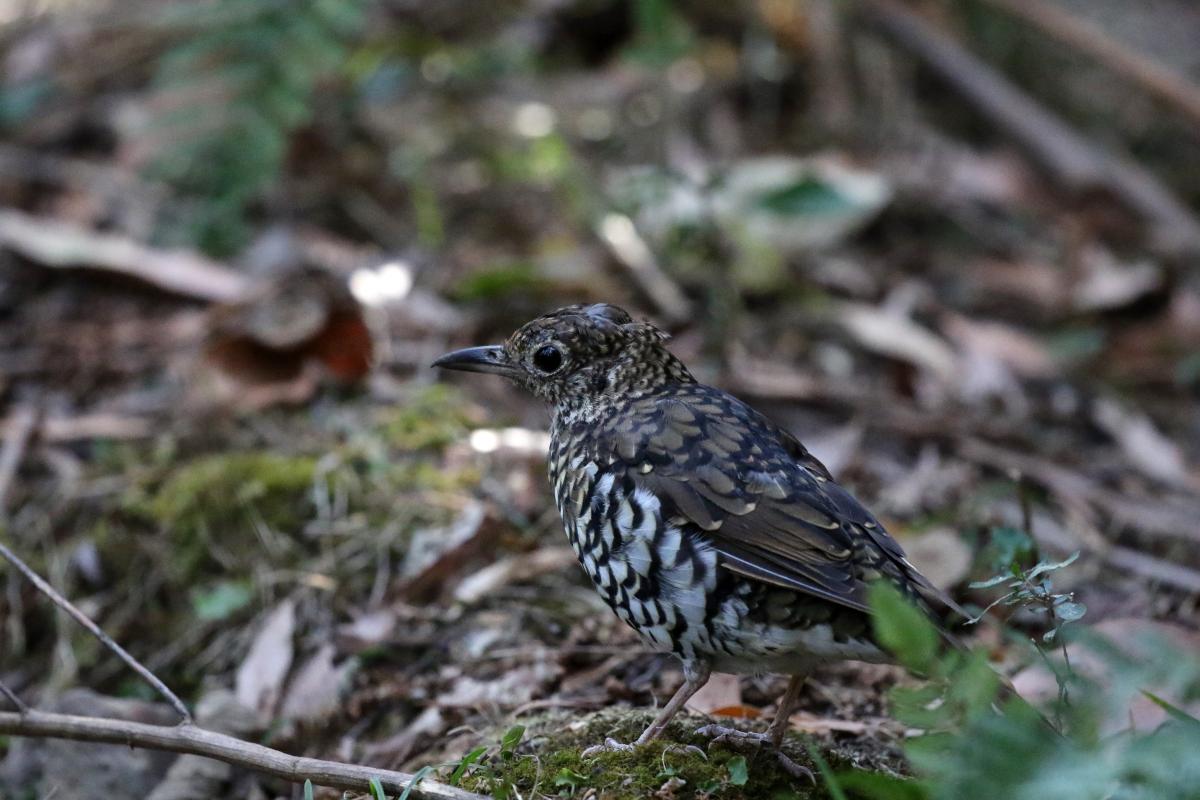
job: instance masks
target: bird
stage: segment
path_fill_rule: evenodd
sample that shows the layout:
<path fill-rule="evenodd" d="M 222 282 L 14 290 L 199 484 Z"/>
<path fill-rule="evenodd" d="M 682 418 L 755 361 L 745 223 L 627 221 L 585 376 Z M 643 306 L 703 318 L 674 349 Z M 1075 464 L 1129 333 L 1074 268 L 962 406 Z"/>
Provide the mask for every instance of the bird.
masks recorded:
<path fill-rule="evenodd" d="M 782 753 L 784 735 L 807 676 L 822 663 L 845 660 L 884 662 L 892 660 L 874 637 L 867 591 L 876 580 L 888 582 L 937 621 L 965 612 L 921 574 L 883 525 L 790 432 L 727 392 L 700 382 L 666 346 L 667 333 L 609 303 L 570 305 L 526 322 L 501 345 L 469 347 L 441 355 L 432 366 L 504 376 L 546 403 L 552 415 L 547 469 L 565 532 L 588 578 L 610 608 L 653 649 L 673 652 L 682 662 L 684 682 L 633 744 L 607 739 L 584 754 L 627 749 L 655 740 L 714 671 L 739 674 L 779 673 L 790 677 L 776 714 L 765 735 L 709 724 L 696 732 L 718 743 L 770 748 L 789 772 L 811 778 L 813 774 Z"/>

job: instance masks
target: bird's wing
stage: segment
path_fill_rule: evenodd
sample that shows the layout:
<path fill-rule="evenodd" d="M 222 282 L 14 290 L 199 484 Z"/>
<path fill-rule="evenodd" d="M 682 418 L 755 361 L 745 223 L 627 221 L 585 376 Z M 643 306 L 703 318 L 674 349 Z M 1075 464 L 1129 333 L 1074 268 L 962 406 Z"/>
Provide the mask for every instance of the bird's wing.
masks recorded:
<path fill-rule="evenodd" d="M 862 505 L 833 481 L 827 469 L 792 436 L 735 398 L 711 387 L 696 385 L 670 395 L 641 397 L 609 424 L 601 438 L 608 458 L 623 463 L 636 484 L 656 494 L 668 519 L 674 516 L 704 531 L 724 567 L 748 577 L 816 596 L 851 608 L 867 611 L 867 588 L 871 582 L 884 577 L 938 615 L 958 607 L 910 564 L 898 544 Z"/>

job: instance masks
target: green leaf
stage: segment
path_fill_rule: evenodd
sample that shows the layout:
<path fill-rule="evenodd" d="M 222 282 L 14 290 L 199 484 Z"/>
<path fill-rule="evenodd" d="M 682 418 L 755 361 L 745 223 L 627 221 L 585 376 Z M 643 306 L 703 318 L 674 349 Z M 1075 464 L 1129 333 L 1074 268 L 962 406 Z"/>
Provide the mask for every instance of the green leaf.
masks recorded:
<path fill-rule="evenodd" d="M 454 786 L 458 786 L 467 769 L 478 761 L 489 748 L 486 746 L 479 746 L 467 753 L 459 762 L 449 778 L 450 785 Z"/>
<path fill-rule="evenodd" d="M 566 767 L 562 767 L 555 776 L 553 784 L 557 787 L 569 787 L 571 792 L 574 793 L 580 784 L 587 785 L 588 777 Z"/>
<path fill-rule="evenodd" d="M 834 187 L 813 177 L 805 177 L 792 184 L 762 194 L 753 201 L 754 207 L 782 216 L 813 216 L 844 212 L 854 208 L 854 203 Z"/>
<path fill-rule="evenodd" d="M 732 785 L 739 786 L 744 786 L 749 779 L 747 763 L 744 756 L 738 755 L 732 758 L 727 762 L 726 767 L 729 773 L 729 781 Z"/>
<path fill-rule="evenodd" d="M 1064 622 L 1072 622 L 1081 619 L 1085 614 L 1087 610 L 1084 604 L 1078 602 L 1067 600 L 1061 602 L 1057 602 L 1054 607 L 1054 613 L 1056 617 Z"/>
<path fill-rule="evenodd" d="M 847 800 L 847 797 L 837 777 L 816 747 L 810 744 L 806 746 L 810 757 L 820 772 L 830 797 L 834 800 Z"/>
<path fill-rule="evenodd" d="M 1141 693 L 1158 706 L 1168 713 L 1172 718 L 1189 725 L 1200 727 L 1200 719 L 1194 716 L 1164 699 L 1146 690 L 1141 690 Z"/>
<path fill-rule="evenodd" d="M 863 770 L 837 772 L 837 778 L 842 787 L 871 800 L 927 800 L 929 794 L 926 788 L 916 781 Z"/>
<path fill-rule="evenodd" d="M 413 776 L 397 800 L 408 800 L 410 794 L 413 790 L 423 779 L 433 771 L 433 767 L 427 765 L 419 769 Z"/>
<path fill-rule="evenodd" d="M 254 595 L 250 583 L 245 581 L 221 581 L 206 589 L 195 589 L 191 592 L 190 599 L 195 616 L 203 621 L 219 621 L 227 619 L 250 604 Z"/>
<path fill-rule="evenodd" d="M 388 800 L 381 783 L 378 778 L 371 778 L 369 781 L 370 792 L 374 800 Z"/>
<path fill-rule="evenodd" d="M 311 780 L 306 780 L 303 789 L 303 796 L 304 800 L 314 800 L 314 789 Z"/>
<path fill-rule="evenodd" d="M 501 740 L 501 757 L 506 760 L 511 758 L 515 749 L 519 744 L 523 737 L 525 732 L 525 727 L 521 725 L 514 725 L 505 732 Z"/>
<path fill-rule="evenodd" d="M 870 588 L 868 597 L 873 614 L 872 618 L 876 639 L 906 667 L 918 673 L 928 673 L 933 666 L 937 656 L 939 636 L 936 629 L 927 616 L 902 595 L 894 586 L 884 581 L 877 581 Z"/>
<path fill-rule="evenodd" d="M 1076 552 L 1064 560 L 1056 563 L 1040 562 L 1025 575 L 1026 579 L 1032 581 L 1032 579 L 1043 573 L 1059 570 L 1073 563 L 1080 556 L 1080 550 Z"/>
<path fill-rule="evenodd" d="M 1007 574 L 1000 574 L 983 581 L 975 581 L 968 584 L 971 589 L 979 589 L 990 588 L 998 585 L 1002 583 L 1013 579 L 1011 575 Z"/>

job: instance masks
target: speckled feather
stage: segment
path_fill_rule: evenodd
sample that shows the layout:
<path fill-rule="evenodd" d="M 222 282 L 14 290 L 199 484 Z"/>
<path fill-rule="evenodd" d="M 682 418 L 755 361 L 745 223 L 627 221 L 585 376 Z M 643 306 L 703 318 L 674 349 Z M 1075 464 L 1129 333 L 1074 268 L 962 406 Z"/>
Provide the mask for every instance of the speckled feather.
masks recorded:
<path fill-rule="evenodd" d="M 727 671 L 802 671 L 814 662 L 837 658 L 880 660 L 884 656 L 872 641 L 865 594 L 871 581 L 887 579 L 937 618 L 958 608 L 918 572 L 884 528 L 791 434 L 729 394 L 698 382 L 664 346 L 664 334 L 610 305 L 571 306 L 527 323 L 504 344 L 505 357 L 513 366 L 510 375 L 553 406 L 549 472 L 566 532 L 586 572 L 606 602 L 649 643 Z M 530 359 L 545 346 L 561 351 L 562 365 L 547 375 Z"/>

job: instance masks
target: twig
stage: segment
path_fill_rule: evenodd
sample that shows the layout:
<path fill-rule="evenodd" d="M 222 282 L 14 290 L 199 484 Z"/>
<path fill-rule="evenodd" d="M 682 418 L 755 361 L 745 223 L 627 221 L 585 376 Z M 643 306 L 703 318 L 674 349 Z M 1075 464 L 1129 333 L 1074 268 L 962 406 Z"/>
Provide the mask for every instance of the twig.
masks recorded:
<path fill-rule="evenodd" d="M 317 785 L 346 790 L 369 791 L 372 779 L 378 780 L 386 792 L 401 793 L 413 782 L 414 776 L 407 773 L 296 756 L 189 724 L 167 727 L 141 723 L 29 710 L 25 713 L 0 712 L 0 735 L 42 737 L 114 744 L 209 757 L 230 764 L 298 783 L 308 780 Z M 407 796 L 416 800 L 483 800 L 483 796 L 425 779 L 412 788 Z"/>
<path fill-rule="evenodd" d="M 1181 75 L 1149 58 L 1106 33 L 1093 23 L 1039 0 L 987 0 L 988 3 L 1028 22 L 1061 42 L 1088 54 L 1111 70 L 1131 80 L 1188 116 L 1200 124 L 1200 88 L 1189 82 Z"/>
<path fill-rule="evenodd" d="M 650 247 L 641 236 L 630 218 L 622 214 L 610 213 L 602 217 L 597 227 L 597 234 L 618 263 L 625 268 L 630 277 L 670 324 L 680 324 L 692 320 L 691 303 L 677 284 L 663 271 Z"/>
<path fill-rule="evenodd" d="M 39 408 L 34 403 L 26 403 L 17 409 L 6 421 L 3 446 L 0 450 L 0 518 L 3 518 L 7 510 L 7 495 L 24 455 L 30 439 L 37 427 L 40 414 Z"/>
<path fill-rule="evenodd" d="M 1059 182 L 1078 197 L 1097 190 L 1111 191 L 1123 204 L 1152 224 L 1151 244 L 1171 255 L 1200 253 L 1200 221 L 1151 174 L 1136 163 L 1096 147 L 982 61 L 971 54 L 906 7 L 894 0 L 863 0 L 871 19 L 889 38 L 924 62 L 976 109 L 1026 149 Z"/>
<path fill-rule="evenodd" d="M 86 616 L 26 564 L 4 544 L 0 542 L 0 555 L 20 571 L 37 589 L 48 597 L 95 637 L 106 647 L 113 652 L 170 703 L 180 715 L 183 722 L 190 723 L 192 719 L 190 714 L 183 702 L 156 676 L 142 665 Z"/>
<path fill-rule="evenodd" d="M 24 715 L 29 713 L 30 709 L 9 687 L 0 681 L 0 692 L 17 710 L 19 714 Z"/>
<path fill-rule="evenodd" d="M 15 251 L 45 267 L 56 268 L 89 268 L 100 269 L 134 278 L 167 291 L 210 302 L 228 302 L 244 297 L 250 285 L 246 277 L 200 255 L 186 250 L 158 250 L 127 237 L 94 231 L 48 218 L 36 217 L 12 210 L 0 211 L 0 246 Z"/>

